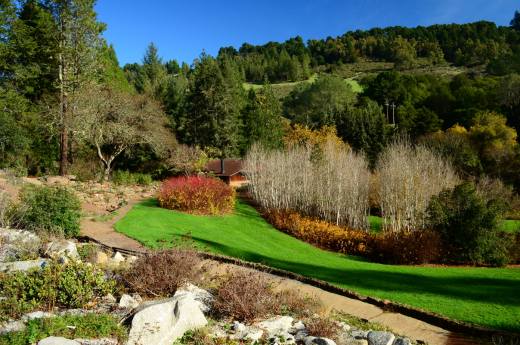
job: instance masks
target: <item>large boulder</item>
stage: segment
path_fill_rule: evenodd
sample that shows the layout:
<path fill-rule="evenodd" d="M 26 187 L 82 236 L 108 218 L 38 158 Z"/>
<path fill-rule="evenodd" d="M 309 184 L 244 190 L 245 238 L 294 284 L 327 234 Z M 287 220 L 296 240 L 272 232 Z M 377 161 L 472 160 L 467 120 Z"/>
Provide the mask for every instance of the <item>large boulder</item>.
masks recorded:
<path fill-rule="evenodd" d="M 38 259 L 36 260 L 20 261 L 0 263 L 0 272 L 5 272 L 10 273 L 8 272 L 23 271 L 27 271 L 31 269 L 38 268 L 43 268 L 45 265 L 47 261 L 44 259 Z"/>
<path fill-rule="evenodd" d="M 170 345 L 177 339 L 183 336 L 186 331 L 206 326 L 208 322 L 203 313 L 204 304 L 196 299 L 197 296 L 193 293 L 185 290 L 180 290 L 170 299 L 143 305 L 139 309 L 133 318 L 128 340 L 127 345 L 139 345 L 143 344 L 166 345 Z"/>
<path fill-rule="evenodd" d="M 395 335 L 389 332 L 375 331 L 370 331 L 367 336 L 368 344 L 371 345 L 392 345 L 395 339 Z"/>
<path fill-rule="evenodd" d="M 41 240 L 37 235 L 29 231 L 10 229 L 0 228 L 0 262 L 11 261 L 26 259 L 38 253 L 41 245 Z"/>
<path fill-rule="evenodd" d="M 81 345 L 80 343 L 74 340 L 70 340 L 62 337 L 55 337 L 51 336 L 43 339 L 38 342 L 38 345 Z"/>
<path fill-rule="evenodd" d="M 76 245 L 73 241 L 67 240 L 59 240 L 48 243 L 46 249 L 45 254 L 50 258 L 66 260 L 67 258 L 74 259 L 79 259 L 79 256 Z"/>

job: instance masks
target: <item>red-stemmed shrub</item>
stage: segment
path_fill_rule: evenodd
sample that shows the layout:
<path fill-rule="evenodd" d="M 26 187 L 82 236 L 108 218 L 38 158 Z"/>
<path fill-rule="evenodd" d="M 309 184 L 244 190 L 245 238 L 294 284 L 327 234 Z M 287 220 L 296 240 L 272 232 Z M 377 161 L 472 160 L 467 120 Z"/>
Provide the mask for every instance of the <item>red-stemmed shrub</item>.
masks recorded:
<path fill-rule="evenodd" d="M 161 207 L 196 214 L 204 214 L 213 215 L 229 213 L 233 210 L 235 199 L 235 194 L 234 190 L 223 182 L 217 179 L 200 176 L 190 176 L 188 177 L 173 177 L 163 182 L 159 192 L 158 200 Z"/>

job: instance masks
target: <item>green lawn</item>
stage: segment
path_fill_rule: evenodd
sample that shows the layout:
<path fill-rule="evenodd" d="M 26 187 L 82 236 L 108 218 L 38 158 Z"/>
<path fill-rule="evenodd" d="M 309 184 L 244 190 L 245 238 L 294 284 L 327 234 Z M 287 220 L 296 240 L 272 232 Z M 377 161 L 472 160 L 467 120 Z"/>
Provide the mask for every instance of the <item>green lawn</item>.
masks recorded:
<path fill-rule="evenodd" d="M 391 300 L 432 311 L 452 318 L 498 329 L 520 331 L 520 268 L 438 268 L 383 265 L 367 262 L 359 258 L 346 256 L 321 250 L 278 231 L 271 226 L 251 207 L 238 201 L 234 214 L 226 216 L 195 216 L 159 208 L 153 199 L 137 205 L 122 219 L 116 224 L 116 229 L 152 248 L 167 247 L 186 241 L 206 250 L 276 267 L 319 279 L 367 295 Z"/>

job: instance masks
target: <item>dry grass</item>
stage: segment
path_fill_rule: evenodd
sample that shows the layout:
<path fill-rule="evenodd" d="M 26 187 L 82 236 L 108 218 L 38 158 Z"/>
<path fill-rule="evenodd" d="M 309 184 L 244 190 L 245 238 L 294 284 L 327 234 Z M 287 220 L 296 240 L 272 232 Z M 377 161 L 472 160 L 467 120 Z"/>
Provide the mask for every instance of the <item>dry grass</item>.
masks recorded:
<path fill-rule="evenodd" d="M 306 327 L 308 334 L 312 336 L 329 338 L 335 340 L 337 336 L 341 329 L 337 322 L 330 318 L 320 317 L 313 317 L 305 320 L 304 323 Z"/>

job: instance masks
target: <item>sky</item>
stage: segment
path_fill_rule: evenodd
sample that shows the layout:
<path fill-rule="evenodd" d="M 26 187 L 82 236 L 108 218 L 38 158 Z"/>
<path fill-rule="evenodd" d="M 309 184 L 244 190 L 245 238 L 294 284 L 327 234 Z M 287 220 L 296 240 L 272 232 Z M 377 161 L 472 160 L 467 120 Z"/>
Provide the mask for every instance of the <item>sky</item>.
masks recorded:
<path fill-rule="evenodd" d="M 189 1 L 173 0 L 150 0 L 146 1 L 126 0 L 98 0 L 96 7 L 99 20 L 107 24 L 107 29 L 104 35 L 108 42 L 114 45 L 121 65 L 141 61 L 148 44 L 152 41 L 158 47 L 160 56 L 166 61 L 173 59 L 190 63 L 204 51 L 212 55 L 216 55 L 220 47 L 229 46 L 240 47 L 241 43 L 262 44 L 271 41 L 284 41 L 289 38 L 299 35 L 305 40 L 339 36 L 349 30 L 365 29 L 398 25 L 410 27 L 449 23 L 464 23 L 482 20 L 492 21 L 500 25 L 509 25 L 515 10 L 520 10 L 520 0 L 312 0 L 193 0 Z"/>

